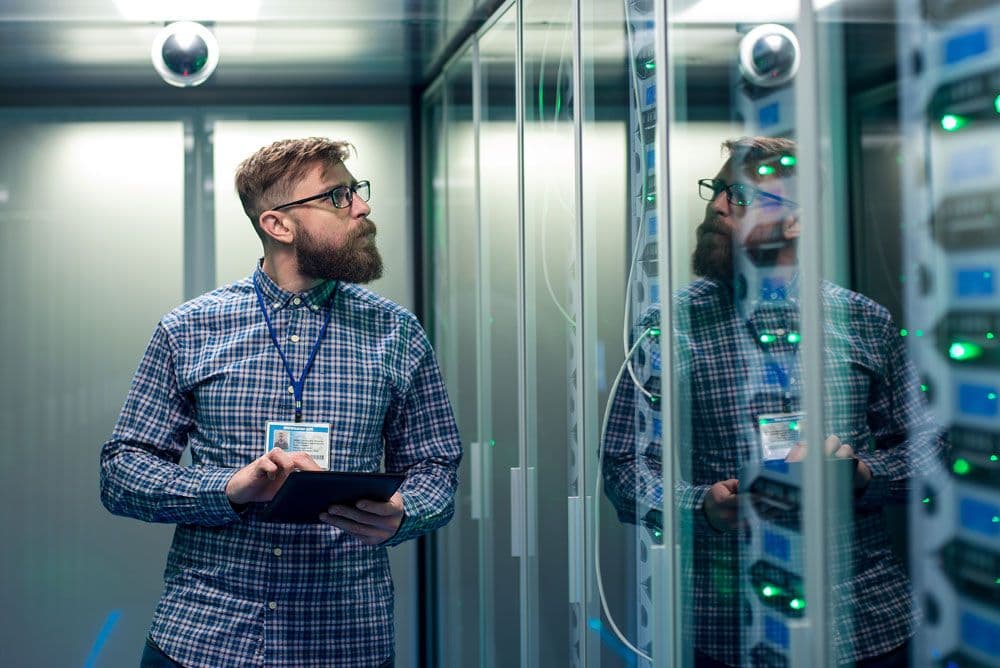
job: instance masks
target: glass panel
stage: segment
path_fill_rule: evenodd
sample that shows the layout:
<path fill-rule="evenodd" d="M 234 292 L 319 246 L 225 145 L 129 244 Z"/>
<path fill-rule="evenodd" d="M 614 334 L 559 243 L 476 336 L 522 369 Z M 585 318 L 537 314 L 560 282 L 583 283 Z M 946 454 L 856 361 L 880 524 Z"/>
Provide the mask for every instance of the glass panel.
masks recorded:
<path fill-rule="evenodd" d="M 524 134 L 523 143 L 525 282 L 527 405 L 527 455 L 521 466 L 526 496 L 528 585 L 525 606 L 528 616 L 527 660 L 533 665 L 566 665 L 568 647 L 571 664 L 584 649 L 585 621 L 579 598 L 570 602 L 569 574 L 567 564 L 581 564 L 569 547 L 570 522 L 578 536 L 584 518 L 578 510 L 571 519 L 569 506 L 580 509 L 583 464 L 578 459 L 577 359 L 581 352 L 574 350 L 578 308 L 577 234 L 574 203 L 573 46 L 573 5 L 555 0 L 529 0 L 523 4 L 524 84 Z"/>
<path fill-rule="evenodd" d="M 889 145 L 875 131 L 862 134 L 862 146 L 899 147 L 885 161 L 898 170 L 898 192 L 889 189 L 877 195 L 899 203 L 895 215 L 871 221 L 870 236 L 891 243 L 900 236 L 901 261 L 891 267 L 887 282 L 902 297 L 903 317 L 897 332 L 916 362 L 920 389 L 950 437 L 950 449 L 941 454 L 932 442 L 924 452 L 913 452 L 923 478 L 911 485 L 910 521 L 911 567 L 925 624 L 914 640 L 914 665 L 978 666 L 1000 664 L 1000 414 L 1000 298 L 996 287 L 1000 269 L 1000 165 L 996 149 L 1000 141 L 1000 43 L 997 39 L 1000 5 L 984 0 L 957 2 L 899 0 L 895 5 L 900 22 L 898 109 L 901 126 Z"/>
<path fill-rule="evenodd" d="M 446 80 L 446 110 L 444 130 L 446 148 L 445 237 L 436 269 L 436 299 L 439 311 L 434 325 L 439 336 L 435 343 L 445 361 L 443 369 L 460 433 L 470 455 L 463 458 L 459 477 L 466 482 L 457 491 L 455 517 L 441 536 L 442 557 L 448 565 L 442 576 L 442 615 L 446 632 L 443 638 L 442 665 L 476 665 L 480 659 L 480 584 L 481 497 L 476 489 L 478 481 L 471 468 L 480 460 L 471 454 L 479 448 L 477 346 L 479 331 L 478 281 L 479 261 L 475 179 L 476 158 L 472 100 L 473 86 L 473 57 L 470 49 L 448 69 Z"/>
<path fill-rule="evenodd" d="M 909 579 L 893 545 L 900 542 L 887 522 L 887 506 L 906 503 L 910 480 L 933 459 L 940 442 L 919 394 L 919 383 L 889 311 L 871 298 L 884 299 L 887 291 L 853 292 L 866 287 L 850 277 L 873 275 L 863 248 L 852 258 L 847 246 L 849 174 L 894 163 L 892 140 L 883 144 L 889 156 L 849 152 L 845 98 L 895 69 L 873 45 L 865 61 L 852 59 L 843 45 L 856 37 L 860 10 L 824 2 L 818 16 L 796 14 L 796 5 L 749 3 L 722 13 L 712 2 L 667 4 L 670 22 L 668 71 L 674 83 L 669 142 L 670 286 L 674 291 L 671 329 L 673 457 L 679 481 L 674 496 L 681 555 L 683 653 L 687 663 L 707 657 L 732 665 L 835 665 L 883 656 L 907 642 L 917 623 Z M 875 188 L 892 187 L 893 177 L 881 174 L 875 179 L 854 179 L 859 202 L 877 200 L 885 207 L 873 227 L 898 216 L 898 202 Z M 892 236 L 889 231 L 865 227 L 859 237 L 877 243 Z M 879 257 L 892 277 L 908 272 L 888 253 Z"/>
<path fill-rule="evenodd" d="M 111 516 L 98 502 L 99 449 L 111 433 L 138 361 L 160 317 L 183 300 L 184 136 L 180 122 L 24 122 L 8 117 L 0 125 L 0 229 L 4 316 L 0 326 L 3 371 L 0 426 L 10 442 L 1 455 L 4 548 L 0 564 L 7 576 L 0 580 L 0 597 L 10 609 L 0 632 L 5 665 L 29 666 L 84 665 L 134 665 L 162 586 L 162 568 L 172 529 Z"/>
<path fill-rule="evenodd" d="M 500 667 L 520 664 L 521 613 L 520 590 L 520 566 L 511 540 L 512 530 L 522 526 L 520 518 L 512 525 L 510 471 L 519 467 L 519 423 L 518 278 L 519 254 L 518 160 L 515 94 L 516 11 L 508 11 L 482 38 L 479 45 L 481 89 L 481 117 L 479 139 L 479 157 L 482 278 L 482 318 L 480 340 L 482 352 L 482 375 L 481 470 L 477 475 L 482 482 L 483 521 L 481 578 L 483 582 L 483 665 Z"/>
<path fill-rule="evenodd" d="M 660 303 L 657 252 L 658 227 L 655 194 L 655 147 L 650 126 L 643 130 L 642 110 L 634 106 L 636 97 L 656 99 L 654 70 L 642 68 L 635 77 L 629 65 L 638 31 L 634 26 L 643 26 L 641 50 L 651 50 L 655 36 L 652 8 L 626 25 L 626 3 L 581 2 L 584 119 L 581 150 L 583 186 L 584 266 L 583 277 L 584 313 L 594 314 L 583 323 L 587 346 L 586 398 L 588 443 L 595 443 L 609 416 L 599 460 L 596 447 L 587 448 L 589 472 L 587 489 L 598 505 L 588 508 L 589 525 L 594 527 L 595 556 L 594 581 L 588 600 L 588 641 L 604 666 L 651 665 L 645 657 L 652 655 L 653 619 L 651 546 L 662 543 L 656 514 L 661 512 L 659 500 L 638 491 L 641 481 L 660 483 L 660 463 L 650 455 L 658 454 L 661 440 L 657 405 L 648 401 L 634 402 L 636 386 L 658 393 L 660 378 L 659 353 L 653 338 L 641 336 L 645 328 L 639 324 Z M 641 337 L 640 345 L 629 357 L 630 367 L 624 365 L 626 353 L 636 340 Z M 614 419 L 628 404 L 627 417 Z"/>

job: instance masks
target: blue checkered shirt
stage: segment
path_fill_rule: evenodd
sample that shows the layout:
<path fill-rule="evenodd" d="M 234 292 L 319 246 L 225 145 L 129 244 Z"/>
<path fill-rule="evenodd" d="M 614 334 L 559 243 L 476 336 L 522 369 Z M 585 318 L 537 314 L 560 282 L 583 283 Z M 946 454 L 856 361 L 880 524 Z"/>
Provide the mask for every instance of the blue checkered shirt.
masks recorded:
<path fill-rule="evenodd" d="M 416 318 L 404 309 L 356 285 L 328 282 L 300 295 L 283 291 L 258 268 L 256 274 L 274 327 L 295 376 L 300 376 L 330 308 L 333 316 L 304 387 L 303 421 L 331 424 L 331 470 L 373 472 L 381 468 L 407 474 L 401 489 L 405 518 L 395 537 L 377 547 L 366 546 L 353 536 L 329 525 L 294 525 L 260 522 L 258 505 L 236 513 L 224 493 L 232 474 L 264 453 L 266 421 L 294 419 L 288 376 L 269 335 L 250 277 L 182 304 L 161 320 L 139 366 L 116 427 L 101 456 L 101 492 L 104 505 L 114 513 L 143 520 L 177 524 L 165 571 L 165 588 L 150 627 L 151 638 L 169 656 L 184 666 L 375 666 L 393 654 L 393 587 L 386 548 L 443 526 L 451 517 L 461 450 L 459 436 L 432 349 Z M 185 447 L 190 449 L 192 465 L 178 464 Z"/>
<path fill-rule="evenodd" d="M 801 332 L 797 307 L 759 309 L 747 319 L 738 314 L 729 292 L 710 279 L 699 279 L 675 295 L 676 376 L 674 389 L 681 397 L 679 460 L 682 480 L 673 497 L 686 536 L 682 562 L 688 607 L 683 611 L 686 633 L 697 649 L 731 666 L 740 665 L 749 648 L 740 646 L 747 621 L 741 615 L 741 597 L 753 595 L 740 577 L 739 550 L 740 532 L 718 533 L 708 525 L 703 512 L 704 499 L 711 484 L 740 476 L 743 465 L 761 455 L 756 415 L 801 411 L 801 363 L 796 345 L 781 336 L 767 349 L 756 341 L 762 332 Z M 909 481 L 941 458 L 946 441 L 930 418 L 915 371 L 886 310 L 868 298 L 829 283 L 823 283 L 825 433 L 839 435 L 871 469 L 874 478 L 854 503 L 854 533 L 839 543 L 847 548 L 830 558 L 850 574 L 833 583 L 834 626 L 830 630 L 841 662 L 881 655 L 901 645 L 914 633 L 918 612 L 911 603 L 911 587 L 902 565 L 893 554 L 881 509 L 886 504 L 908 502 Z M 654 440 L 644 449 L 636 448 L 635 389 L 626 376 L 614 399 L 603 450 L 605 487 L 622 520 L 632 522 L 646 510 L 662 507 L 661 445 Z M 775 377 L 774 360 L 782 360 L 788 368 L 788 378 Z"/>

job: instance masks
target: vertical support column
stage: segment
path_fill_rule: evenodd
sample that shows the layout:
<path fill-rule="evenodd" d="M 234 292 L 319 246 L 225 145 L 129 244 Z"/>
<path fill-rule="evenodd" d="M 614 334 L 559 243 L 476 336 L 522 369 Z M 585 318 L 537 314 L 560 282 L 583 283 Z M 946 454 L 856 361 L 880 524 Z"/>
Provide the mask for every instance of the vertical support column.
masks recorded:
<path fill-rule="evenodd" d="M 683 539 L 676 518 L 673 493 L 679 476 L 678 466 L 680 459 L 677 453 L 684 426 L 675 417 L 684 413 L 678 410 L 678 402 L 685 399 L 674 392 L 676 386 L 672 303 L 673 283 L 672 222 L 670 212 L 670 120 L 674 118 L 672 69 L 669 57 L 668 0 L 660 0 L 655 3 L 656 124 L 655 165 L 657 200 L 656 213 L 659 224 L 656 229 L 661 303 L 660 316 L 661 396 L 660 407 L 663 429 L 661 441 L 663 505 L 662 510 L 663 544 L 651 547 L 653 588 L 652 615 L 652 653 L 655 667 L 678 667 L 683 665 L 682 624 L 679 569 Z"/>
<path fill-rule="evenodd" d="M 583 74 L 582 0 L 573 0 L 572 66 L 574 149 L 574 205 L 577 228 L 573 306 L 576 325 L 572 344 L 576 353 L 569 358 L 573 361 L 571 396 L 576 411 L 571 411 L 570 438 L 574 466 L 570 466 L 569 477 L 570 494 L 568 520 L 570 563 L 576 566 L 569 572 L 569 608 L 570 624 L 569 653 L 571 666 L 599 665 L 600 648 L 588 640 L 589 598 L 593 543 L 586 520 L 586 492 L 592 469 L 588 465 L 589 445 L 597 442 L 595 434 L 596 389 L 588 380 L 596 366 L 596 319 L 589 315 L 596 312 L 594 285 L 596 265 L 589 252 L 591 244 L 583 201 L 583 125 L 585 108 Z"/>
<path fill-rule="evenodd" d="M 209 120 L 202 113 L 195 113 L 184 120 L 184 144 L 185 166 L 184 197 L 184 226 L 183 237 L 184 263 L 183 294 L 185 299 L 190 299 L 210 290 L 215 287 L 214 150 L 213 129 Z"/>
<path fill-rule="evenodd" d="M 524 131 L 525 117 L 524 83 L 525 79 L 524 38 L 524 0 L 516 0 L 515 105 L 517 155 L 517 228 L 518 232 L 517 251 L 517 288 L 518 320 L 517 327 L 518 373 L 518 411 L 521 416 L 518 427 L 518 444 L 520 469 L 527 467 L 528 413 L 526 330 L 526 283 L 525 252 L 526 248 L 525 219 Z M 528 561 L 522 549 L 519 566 L 520 572 L 519 592 L 520 606 L 520 665 L 526 668 L 530 666 L 531 648 L 534 633 L 530 623 Z M 520 503 L 516 504 L 512 501 L 512 510 L 520 507 L 521 517 L 511 517 L 512 527 L 517 527 L 520 533 L 518 544 L 527 545 L 526 522 L 524 516 L 526 486 L 522 484 L 517 489 L 513 484 L 511 493 L 520 495 Z"/>
<path fill-rule="evenodd" d="M 812 445 L 812 451 L 804 463 L 802 526 L 805 557 L 805 575 L 810 665 L 814 668 L 824 668 L 833 662 L 828 632 L 831 628 L 829 609 L 829 582 L 830 562 L 826 541 L 827 480 L 824 475 L 823 445 L 826 435 L 825 430 L 823 366 L 823 312 L 820 299 L 823 276 L 822 230 L 823 212 L 820 206 L 820 181 L 819 177 L 821 125 L 816 17 L 811 0 L 801 0 L 796 30 L 801 49 L 801 62 L 795 85 L 796 124 L 798 140 L 798 163 L 802 168 L 798 174 L 801 201 L 808 207 L 809 219 L 803 226 L 799 247 L 799 264 L 801 275 L 802 374 L 806 382 L 803 404 L 806 415 L 806 442 Z"/>

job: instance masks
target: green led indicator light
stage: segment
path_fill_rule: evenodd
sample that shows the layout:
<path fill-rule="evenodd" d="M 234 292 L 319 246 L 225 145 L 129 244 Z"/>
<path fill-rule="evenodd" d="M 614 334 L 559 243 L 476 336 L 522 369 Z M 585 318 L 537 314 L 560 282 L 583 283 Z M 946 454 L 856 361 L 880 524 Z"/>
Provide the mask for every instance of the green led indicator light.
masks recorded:
<path fill-rule="evenodd" d="M 761 590 L 761 592 L 765 597 L 770 598 L 777 595 L 781 594 L 781 589 L 775 586 L 771 585 L 765 585 Z"/>
<path fill-rule="evenodd" d="M 766 344 L 771 344 L 776 340 L 776 336 L 769 333 L 765 333 L 760 335 L 759 339 L 761 343 Z"/>
<path fill-rule="evenodd" d="M 922 503 L 927 504 L 929 504 L 931 501 L 931 497 L 927 496 L 929 497 L 925 497 L 922 499 Z"/>
<path fill-rule="evenodd" d="M 987 340 L 991 340 L 995 339 L 995 333 L 991 331 L 986 333 L 985 337 Z"/>
<path fill-rule="evenodd" d="M 491 447 L 495 447 L 496 442 L 494 441 L 496 440 L 492 439 L 490 441 L 490 445 Z"/>
<path fill-rule="evenodd" d="M 651 71 L 656 68 L 655 67 L 655 61 L 653 60 L 648 60 L 644 62 L 644 67 L 647 71 Z"/>
<path fill-rule="evenodd" d="M 787 336 L 787 341 L 792 344 L 798 344 L 801 340 L 801 335 L 796 332 L 790 332 Z"/>
<path fill-rule="evenodd" d="M 917 337 L 921 337 L 925 334 L 924 333 L 922 329 L 919 329 L 915 330 L 915 334 Z"/>
<path fill-rule="evenodd" d="M 993 454 L 990 457 L 990 461 L 993 462 L 997 462 L 1000 458 L 1000 457 L 997 456 L 999 455 Z"/>
<path fill-rule="evenodd" d="M 795 165 L 797 161 L 795 157 L 790 155 L 782 155 L 779 161 L 781 165 L 786 167 L 790 167 Z M 1000 99 L 1000 96 L 997 97 Z"/>
<path fill-rule="evenodd" d="M 662 331 L 658 328 L 651 328 L 650 331 L 650 335 L 654 337 L 658 337 Z"/>
<path fill-rule="evenodd" d="M 992 401 L 997 399 L 997 393 L 995 392 L 990 392 L 987 394 L 987 398 Z"/>
<path fill-rule="evenodd" d="M 654 537 L 658 539 L 662 537 L 663 534 L 662 531 L 657 529 L 658 530 L 654 530 Z"/>
<path fill-rule="evenodd" d="M 995 584 L 996 584 L 1000 585 L 1000 578 L 998 578 L 995 580 Z"/>
<path fill-rule="evenodd" d="M 920 387 L 921 391 L 926 393 L 929 390 L 928 385 L 924 384 L 921 384 Z"/>
<path fill-rule="evenodd" d="M 776 171 L 774 167 L 770 165 L 762 164 L 757 169 L 758 174 L 762 176 L 766 176 L 773 175 Z"/>
<path fill-rule="evenodd" d="M 800 610 L 804 609 L 806 604 L 804 600 L 799 598 L 793 598 L 789 603 L 789 607 L 795 610 Z"/>
<path fill-rule="evenodd" d="M 793 421 L 789 423 L 789 429 L 792 431 L 798 431 L 799 429 L 799 423 L 795 421 Z"/>
<path fill-rule="evenodd" d="M 951 344 L 948 351 L 949 357 L 957 361 L 964 361 L 979 358 L 982 354 L 982 347 L 969 342 L 959 341 Z"/>
<path fill-rule="evenodd" d="M 959 130 L 967 124 L 967 119 L 957 115 L 951 114 L 947 114 L 942 117 L 940 122 L 942 129 L 949 132 L 953 132 Z"/>
<path fill-rule="evenodd" d="M 901 331 L 899 332 L 901 337 L 905 337 L 908 336 L 909 332 L 907 329 L 904 328 L 899 330 Z"/>
<path fill-rule="evenodd" d="M 992 522 L 995 523 L 1000 523 L 1000 516 L 993 516 L 992 518 Z"/>
<path fill-rule="evenodd" d="M 971 467 L 968 461 L 963 458 L 957 458 L 953 464 L 953 471 L 958 475 L 966 475 L 971 471 Z"/>
<path fill-rule="evenodd" d="M 646 196 L 646 201 L 649 202 L 654 202 L 655 200 L 655 194 L 649 194 L 647 195 Z"/>
<path fill-rule="evenodd" d="M 994 100 L 994 107 L 997 113 L 1000 113 L 1000 95 L 997 95 Z"/>

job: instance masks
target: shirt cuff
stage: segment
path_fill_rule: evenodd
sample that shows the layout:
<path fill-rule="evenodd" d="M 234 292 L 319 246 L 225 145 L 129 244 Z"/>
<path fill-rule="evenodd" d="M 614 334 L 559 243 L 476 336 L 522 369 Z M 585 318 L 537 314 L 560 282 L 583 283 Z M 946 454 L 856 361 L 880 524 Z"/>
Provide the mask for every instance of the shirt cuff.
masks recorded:
<path fill-rule="evenodd" d="M 203 467 L 203 474 L 199 485 L 198 502 L 200 519 L 199 523 L 209 526 L 219 526 L 231 523 L 240 519 L 240 514 L 235 510 L 226 494 L 226 486 L 236 471 L 230 468 L 210 467 Z"/>

